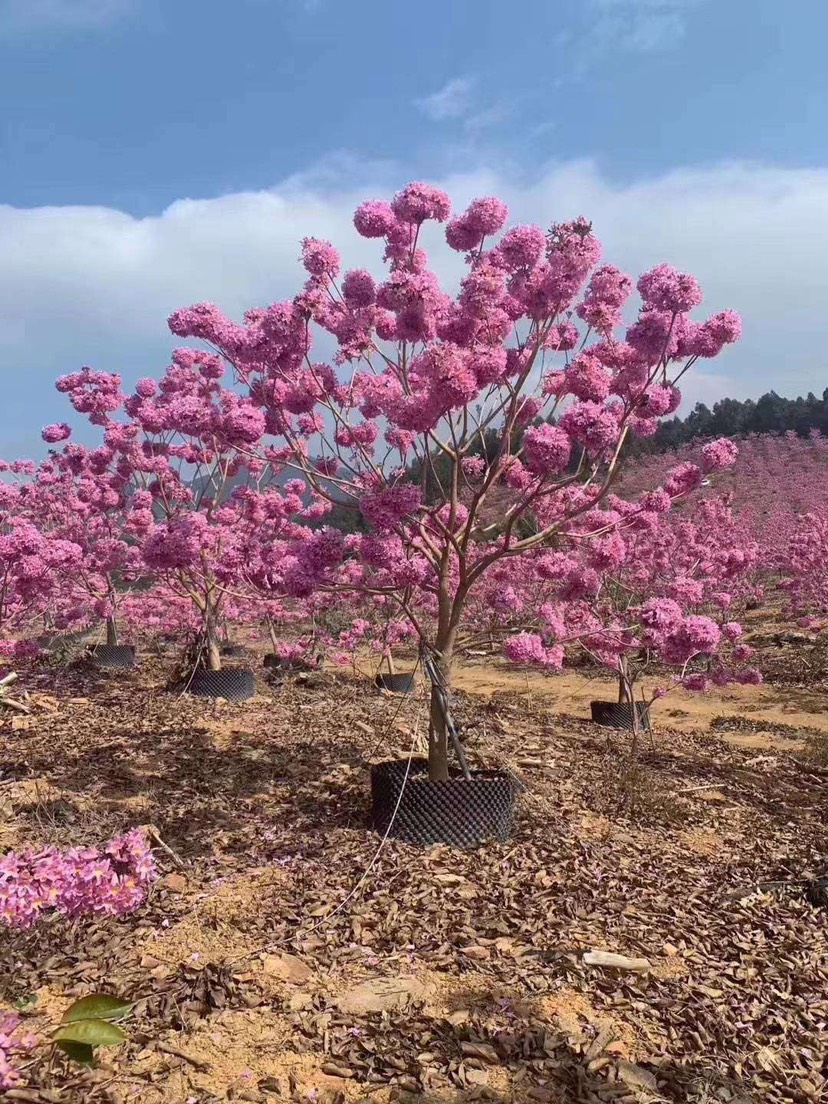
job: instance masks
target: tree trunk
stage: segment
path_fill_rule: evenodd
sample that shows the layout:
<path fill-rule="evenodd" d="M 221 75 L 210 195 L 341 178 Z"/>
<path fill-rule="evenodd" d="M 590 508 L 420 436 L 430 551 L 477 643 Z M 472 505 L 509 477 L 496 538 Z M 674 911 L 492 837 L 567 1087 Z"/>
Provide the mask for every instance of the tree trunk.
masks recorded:
<path fill-rule="evenodd" d="M 207 669 L 215 672 L 221 670 L 220 648 L 216 626 L 215 617 L 212 611 L 208 611 L 205 616 L 204 637 L 204 646 Z"/>
<path fill-rule="evenodd" d="M 268 619 L 267 624 L 269 636 L 274 653 L 276 653 L 277 649 L 278 641 L 276 636 L 275 627 L 272 620 Z"/>
<path fill-rule="evenodd" d="M 619 660 L 619 704 L 628 704 L 632 707 L 634 704 L 634 694 L 632 682 L 625 657 Z"/>
<path fill-rule="evenodd" d="M 440 701 L 440 694 L 436 685 L 432 685 L 430 705 L 429 744 L 429 778 L 433 781 L 447 781 L 449 777 L 448 756 L 448 732 Z M 442 679 L 445 690 L 448 694 L 451 683 L 451 668 L 452 656 L 450 648 L 443 648 L 439 658 L 435 658 L 435 665 Z"/>
<path fill-rule="evenodd" d="M 632 739 L 630 753 L 633 759 L 637 758 L 641 728 L 638 709 L 634 693 L 634 687 L 626 664 L 622 661 L 619 682 L 619 704 L 626 703 L 630 709 L 632 729 Z"/>
<path fill-rule="evenodd" d="M 114 617 L 111 616 L 106 618 L 106 646 L 118 646 L 118 633 Z"/>

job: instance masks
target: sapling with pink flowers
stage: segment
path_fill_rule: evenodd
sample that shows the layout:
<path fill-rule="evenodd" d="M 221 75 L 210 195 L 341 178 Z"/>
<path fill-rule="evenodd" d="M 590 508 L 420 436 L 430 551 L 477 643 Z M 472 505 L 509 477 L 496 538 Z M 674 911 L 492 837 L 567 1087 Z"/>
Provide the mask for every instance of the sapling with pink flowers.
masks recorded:
<path fill-rule="evenodd" d="M 579 543 L 577 527 L 571 530 L 572 548 L 564 553 L 547 553 L 536 564 L 540 577 L 557 582 L 557 597 L 542 608 L 545 630 L 532 644 L 538 652 L 562 641 L 573 641 L 618 676 L 618 703 L 629 707 L 631 723 L 637 728 L 636 690 L 644 673 L 652 669 L 673 674 L 674 683 L 690 690 L 707 690 L 710 686 L 761 681 L 758 671 L 745 665 L 752 652 L 742 641 L 742 626 L 736 618 L 753 589 L 753 572 L 759 560 L 759 545 L 750 539 L 725 499 L 693 499 L 667 514 L 669 495 L 660 489 L 633 503 L 610 495 L 606 510 L 619 513 L 624 523 L 612 526 L 609 537 Z M 641 701 L 647 705 L 667 691 L 663 684 L 647 699 L 641 691 Z M 707 452 L 719 465 L 726 458 L 723 450 Z"/>
<path fill-rule="evenodd" d="M 27 482 L 35 472 L 34 463 L 21 461 L 10 464 L 0 461 L 0 475 L 7 477 L 0 484 L 0 657 L 24 657 L 37 654 L 38 648 L 28 637 L 35 626 L 61 599 L 62 580 L 66 574 L 78 570 L 82 557 L 82 549 L 70 541 L 43 531 L 21 504 Z M 18 677 L 14 671 L 0 672 L 0 705 L 6 705 L 27 711 L 26 707 L 9 699 L 6 690 Z"/>
<path fill-rule="evenodd" d="M 659 417 L 676 410 L 682 398 L 677 383 L 700 357 L 711 358 L 740 336 L 739 318 L 728 310 L 699 323 L 689 317 L 703 297 L 696 279 L 661 264 L 637 281 L 642 310 L 621 338 L 617 332 L 634 281 L 610 264 L 600 264 L 601 246 L 585 218 L 551 226 L 506 226 L 509 211 L 496 196 L 479 199 L 453 218 L 449 196 L 428 184 L 412 183 L 387 202 L 369 201 L 358 206 L 353 220 L 359 235 L 384 242 L 385 277 L 379 280 L 363 268 L 342 273 L 339 253 L 330 243 L 308 238 L 301 249 L 308 280 L 295 299 L 248 312 L 238 325 L 209 303 L 178 311 L 169 320 L 174 334 L 208 342 L 233 369 L 277 444 L 260 454 L 299 474 L 318 496 L 360 515 L 369 532 L 347 536 L 331 527 L 317 530 L 299 548 L 285 584 L 301 595 L 322 587 L 386 596 L 411 623 L 442 684 L 433 690 L 428 769 L 433 780 L 448 778 L 448 734 L 440 702 L 443 688 L 450 686 L 454 654 L 468 626 L 468 597 L 496 564 L 541 550 L 603 501 L 616 482 L 629 435 L 654 433 Z M 444 291 L 424 249 L 433 223 L 445 223 L 446 244 L 465 258 L 466 270 L 456 295 Z M 314 333 L 326 333 L 337 342 L 332 362 L 312 358 Z"/>
<path fill-rule="evenodd" d="M 143 566 L 137 543 L 142 531 L 141 515 L 134 513 L 132 473 L 113 446 L 111 430 L 103 445 L 93 451 L 72 442 L 51 451 L 50 458 L 39 466 L 31 482 L 20 488 L 20 508 L 51 536 L 69 541 L 80 549 L 82 556 L 61 575 L 62 603 L 86 624 L 94 618 L 105 623 L 107 645 L 118 645 L 118 616 L 120 604 L 140 578 Z M 54 443 L 59 428 L 62 442 L 68 438 L 68 427 L 46 426 L 42 434 L 47 442 Z"/>
<path fill-rule="evenodd" d="M 828 509 L 821 512 L 810 512 L 797 518 L 791 534 L 779 557 L 778 565 L 782 575 L 782 585 L 788 596 L 790 611 L 799 618 L 804 626 L 819 627 L 828 613 Z"/>

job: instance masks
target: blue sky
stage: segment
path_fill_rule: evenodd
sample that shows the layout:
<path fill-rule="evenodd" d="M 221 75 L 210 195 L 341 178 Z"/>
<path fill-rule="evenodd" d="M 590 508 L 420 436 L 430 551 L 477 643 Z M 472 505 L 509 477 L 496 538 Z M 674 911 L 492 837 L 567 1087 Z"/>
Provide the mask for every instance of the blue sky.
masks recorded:
<path fill-rule="evenodd" d="M 628 178 L 682 164 L 744 158 L 801 166 L 820 164 L 826 155 L 828 5 L 819 0 L 780 5 L 778 0 L 418 0 L 416 4 L 374 0 L 0 0 L 0 74 L 4 201 L 17 205 L 106 203 L 140 215 L 158 211 L 176 199 L 268 187 L 338 149 L 440 173 L 461 165 L 470 153 L 494 151 L 527 171 L 540 160 L 593 157 L 612 175 Z"/>
<path fill-rule="evenodd" d="M 348 212 L 364 192 L 387 193 L 414 176 L 452 183 L 460 196 L 477 185 L 500 188 L 521 217 L 546 222 L 584 210 L 624 264 L 693 263 L 716 295 L 710 309 L 732 305 L 744 311 L 752 337 L 713 380 L 701 379 L 695 396 L 826 387 L 824 302 L 828 284 L 820 239 L 828 242 L 828 157 L 824 139 L 828 105 L 828 4 L 819 0 L 638 0 L 421 0 L 416 4 L 367 0 L 0 0 L 0 242 L 0 370 L 12 374 L 16 388 L 0 413 L 0 444 L 25 446 L 63 407 L 49 389 L 50 377 L 88 362 L 133 376 L 159 370 L 168 345 L 163 318 L 175 305 L 212 296 L 234 311 L 290 293 L 297 279 L 296 243 L 304 234 L 328 231 L 361 262 L 363 246 L 348 232 Z"/>

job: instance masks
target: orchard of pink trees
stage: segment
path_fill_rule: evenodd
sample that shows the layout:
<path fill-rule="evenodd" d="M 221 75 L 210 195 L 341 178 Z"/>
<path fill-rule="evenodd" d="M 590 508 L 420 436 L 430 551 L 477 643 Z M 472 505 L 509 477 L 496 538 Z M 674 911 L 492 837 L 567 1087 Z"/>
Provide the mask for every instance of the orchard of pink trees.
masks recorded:
<path fill-rule="evenodd" d="M 631 756 L 639 754 L 641 728 L 658 726 L 657 703 L 672 692 L 715 693 L 762 682 L 747 618 L 758 608 L 818 631 L 828 611 L 828 442 L 817 435 L 712 440 L 670 455 L 631 459 L 636 438 L 646 438 L 681 405 L 683 380 L 739 339 L 742 323 L 732 309 L 704 312 L 697 279 L 663 262 L 633 278 L 612 265 L 586 218 L 542 226 L 510 225 L 506 205 L 490 195 L 455 213 L 445 192 L 414 182 L 388 200 L 364 201 L 354 213 L 354 233 L 375 243 L 373 269 L 347 268 L 333 243 L 306 237 L 299 247 L 306 276 L 292 300 L 251 308 L 237 321 L 209 302 L 179 309 L 168 320 L 179 345 L 164 369 L 129 386 L 108 365 L 71 371 L 57 380 L 69 420 L 44 427 L 45 459 L 0 461 L 0 715 L 29 712 L 27 683 L 54 662 L 43 642 L 86 640 L 73 668 L 91 679 L 113 650 L 139 667 L 153 650 L 175 649 L 175 672 L 153 692 L 243 700 L 256 692 L 249 660 L 262 644 L 274 694 L 287 671 L 318 672 L 325 661 L 343 680 L 387 668 L 378 685 L 393 687 L 398 664 L 423 680 L 427 756 L 371 764 L 375 828 L 410 842 L 470 845 L 509 835 L 517 790 L 508 770 L 472 768 L 451 708 L 456 671 L 470 654 L 554 681 L 568 666 L 611 679 L 613 701 L 593 700 L 593 720 L 632 731 Z M 147 828 L 130 828 L 99 846 L 11 850 L 0 856 L 0 927 L 22 931 L 67 920 L 116 919 L 144 905 L 157 874 Z M 34 1043 L 13 1018 L 0 1015 L 0 1089 L 13 1089 Z"/>
<path fill-rule="evenodd" d="M 792 456 L 824 470 L 824 443 L 784 439 L 709 442 L 690 457 L 657 457 L 627 466 L 627 445 L 679 407 L 683 377 L 740 337 L 740 320 L 732 310 L 696 317 L 703 292 L 694 278 L 662 263 L 634 280 L 607 261 L 586 218 L 550 226 L 509 226 L 506 204 L 487 196 L 455 214 L 445 192 L 414 182 L 388 201 L 365 201 L 353 215 L 357 234 L 376 241 L 383 274 L 344 268 L 334 245 L 309 237 L 301 245 L 307 278 L 293 300 L 250 309 L 239 323 L 207 303 L 174 312 L 169 328 L 197 345 L 177 348 L 165 373 L 124 390 L 120 376 L 88 367 L 61 377 L 56 386 L 89 425 L 76 445 L 68 422 L 44 428 L 50 458 L 38 464 L 10 461 L 2 487 L 3 565 L 0 629 L 4 651 L 25 653 L 38 626 L 65 629 L 102 625 L 101 638 L 116 646 L 119 631 L 190 633 L 190 667 L 220 671 L 222 625 L 266 628 L 285 659 L 324 648 L 333 656 L 367 646 L 393 664 L 393 647 L 415 647 L 437 676 L 431 706 L 429 769 L 432 781 L 449 777 L 449 743 L 440 697 L 450 690 L 456 652 L 483 639 L 501 644 L 508 659 L 556 671 L 580 649 L 617 674 L 620 703 L 633 703 L 638 676 L 655 665 L 667 680 L 649 693 L 755 679 L 737 617 L 746 600 L 769 584 L 783 589 L 798 617 L 824 613 L 825 480 L 800 478 Z M 453 291 L 443 286 L 426 251 L 441 244 L 460 256 L 465 270 Z M 277 625 L 298 630 L 302 644 L 278 641 Z M 763 503 L 760 488 L 788 486 L 797 485 Z"/>

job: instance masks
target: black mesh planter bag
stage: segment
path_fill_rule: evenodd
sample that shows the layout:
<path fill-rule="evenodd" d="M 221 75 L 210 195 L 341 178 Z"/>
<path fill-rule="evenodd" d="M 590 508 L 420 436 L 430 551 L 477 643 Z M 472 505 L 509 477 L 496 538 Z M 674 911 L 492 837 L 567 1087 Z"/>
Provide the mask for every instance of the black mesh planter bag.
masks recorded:
<path fill-rule="evenodd" d="M 199 667 L 184 684 L 184 690 L 193 695 L 211 698 L 223 698 L 229 701 L 240 702 L 255 696 L 255 682 L 253 670 L 238 666 L 237 668 L 224 668 L 218 671 L 210 671 Z"/>
<path fill-rule="evenodd" d="M 428 777 L 428 761 L 422 758 L 414 758 L 408 769 L 408 759 L 375 764 L 371 769 L 373 827 L 381 834 L 425 847 L 440 843 L 461 847 L 473 847 L 491 838 L 504 842 L 510 837 L 518 789 L 517 781 L 502 771 L 472 771 L 468 780 L 459 775 L 444 782 L 433 782 Z"/>
<path fill-rule="evenodd" d="M 413 692 L 415 688 L 415 677 L 413 671 L 412 673 L 396 674 L 377 674 L 375 678 L 375 684 L 379 689 L 394 693 L 404 694 L 408 694 Z"/>
<path fill-rule="evenodd" d="M 633 707 L 628 703 L 622 703 L 607 701 L 592 701 L 590 705 L 592 722 L 603 726 L 634 731 L 633 715 Z M 635 708 L 638 719 L 639 728 L 645 730 L 650 728 L 649 706 L 642 702 L 635 702 Z"/>
<path fill-rule="evenodd" d="M 89 653 L 96 666 L 107 668 L 131 668 L 136 666 L 136 649 L 134 645 L 116 645 L 98 644 L 90 647 Z"/>
<path fill-rule="evenodd" d="M 36 644 L 47 652 L 58 652 L 65 649 L 78 647 L 86 641 L 91 634 L 89 630 L 79 632 L 59 634 L 46 634 L 36 637 Z"/>

